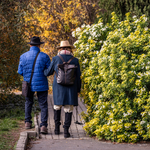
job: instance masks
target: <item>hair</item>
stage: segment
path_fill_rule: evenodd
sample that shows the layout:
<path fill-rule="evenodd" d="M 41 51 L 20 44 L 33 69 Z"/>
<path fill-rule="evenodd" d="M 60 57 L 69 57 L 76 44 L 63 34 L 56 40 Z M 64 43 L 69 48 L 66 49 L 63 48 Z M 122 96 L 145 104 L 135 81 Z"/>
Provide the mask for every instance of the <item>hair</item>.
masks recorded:
<path fill-rule="evenodd" d="M 70 47 L 62 47 L 61 49 L 60 47 L 58 51 L 64 50 L 68 50 L 68 51 L 72 52 L 72 48 Z"/>

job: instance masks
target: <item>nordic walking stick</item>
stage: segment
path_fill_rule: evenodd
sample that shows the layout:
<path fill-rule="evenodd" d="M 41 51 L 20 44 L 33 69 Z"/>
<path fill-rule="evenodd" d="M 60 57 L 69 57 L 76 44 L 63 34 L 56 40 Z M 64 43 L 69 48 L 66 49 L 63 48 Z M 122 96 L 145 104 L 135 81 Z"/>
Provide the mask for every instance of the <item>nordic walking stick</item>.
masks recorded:
<path fill-rule="evenodd" d="M 77 107 L 79 106 L 76 106 L 76 119 L 75 124 L 76 124 L 82 125 L 82 123 L 78 122 L 78 112 Z"/>

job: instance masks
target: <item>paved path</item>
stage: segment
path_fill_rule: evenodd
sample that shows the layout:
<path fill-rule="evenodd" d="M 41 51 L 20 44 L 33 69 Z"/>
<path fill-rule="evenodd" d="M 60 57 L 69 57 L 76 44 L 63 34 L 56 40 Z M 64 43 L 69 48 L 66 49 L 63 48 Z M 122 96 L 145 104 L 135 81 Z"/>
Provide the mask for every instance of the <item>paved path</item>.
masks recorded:
<path fill-rule="evenodd" d="M 66 139 L 62 140 L 54 140 L 43 139 L 39 140 L 32 142 L 33 146 L 31 149 L 32 150 L 150 150 L 150 145 L 146 144 L 115 144 L 108 142 L 104 142 L 92 139 L 85 139 L 81 140 L 77 139 L 73 140 Z"/>
<path fill-rule="evenodd" d="M 54 132 L 54 122 L 53 115 L 54 117 L 53 106 L 53 99 L 51 95 L 49 95 L 48 100 L 48 110 L 49 114 L 48 123 L 48 134 L 46 135 L 40 135 L 41 139 L 34 141 L 31 142 L 32 146 L 33 147 L 29 150 L 121 150 L 150 150 L 150 144 L 114 144 L 110 142 L 104 142 L 92 139 L 93 138 L 88 137 L 83 129 L 84 122 L 81 120 L 81 116 L 79 115 L 78 116 L 78 121 L 83 123 L 83 125 L 79 125 L 74 123 L 76 120 L 76 108 L 74 108 L 72 120 L 72 123 L 70 129 L 71 137 L 66 139 L 64 138 L 63 131 L 63 127 L 65 115 L 64 111 L 62 108 L 61 114 L 61 118 L 60 135 L 55 135 Z M 86 108 L 82 101 L 79 98 L 78 114 L 79 114 L 83 111 L 85 112 L 86 110 Z M 40 119 L 40 114 L 39 116 L 39 121 Z"/>
<path fill-rule="evenodd" d="M 65 114 L 63 109 L 62 107 L 61 114 L 61 122 L 60 131 L 60 135 L 55 135 L 54 133 L 55 123 L 54 125 L 54 121 L 53 117 L 54 119 L 53 102 L 53 98 L 50 94 L 48 97 L 48 117 L 49 115 L 48 120 L 48 134 L 44 135 L 42 134 L 39 136 L 43 139 L 65 139 L 64 136 L 64 130 L 63 126 L 65 117 Z M 89 137 L 88 137 L 83 129 L 84 122 L 81 120 L 81 116 L 80 115 L 76 115 L 76 106 L 73 111 L 72 122 L 71 127 L 69 128 L 71 136 L 69 139 L 89 139 Z M 86 111 L 86 108 L 82 101 L 79 100 L 79 105 L 77 109 L 78 114 L 81 114 L 82 111 Z M 81 124 L 82 122 L 82 125 L 76 124 L 75 123 L 77 119 Z M 39 118 L 39 123 L 41 119 L 40 120 L 40 115 Z M 77 116 L 78 118 L 75 117 Z"/>

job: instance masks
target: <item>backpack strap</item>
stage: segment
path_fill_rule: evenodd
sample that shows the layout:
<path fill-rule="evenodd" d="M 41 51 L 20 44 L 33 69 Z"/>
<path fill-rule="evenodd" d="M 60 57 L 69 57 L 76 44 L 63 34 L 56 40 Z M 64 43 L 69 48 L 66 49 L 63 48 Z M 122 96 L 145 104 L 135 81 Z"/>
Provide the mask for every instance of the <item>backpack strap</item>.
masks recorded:
<path fill-rule="evenodd" d="M 58 55 L 62 61 L 64 64 L 65 62 L 62 56 L 60 55 Z M 70 60 L 66 63 L 70 63 L 75 57 L 71 57 L 73 58 L 69 59 Z"/>
<path fill-rule="evenodd" d="M 75 57 L 73 57 L 66 63 L 70 63 Z"/>
<path fill-rule="evenodd" d="M 64 64 L 64 62 L 65 62 L 62 56 L 60 55 L 58 55 Z"/>

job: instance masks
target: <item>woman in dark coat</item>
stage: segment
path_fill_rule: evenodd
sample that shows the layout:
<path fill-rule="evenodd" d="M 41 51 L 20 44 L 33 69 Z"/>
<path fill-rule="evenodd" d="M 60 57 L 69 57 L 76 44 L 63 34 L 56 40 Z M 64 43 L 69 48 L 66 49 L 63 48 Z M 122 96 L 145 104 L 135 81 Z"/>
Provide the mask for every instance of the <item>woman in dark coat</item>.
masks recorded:
<path fill-rule="evenodd" d="M 60 132 L 60 125 L 61 107 L 64 106 L 65 115 L 64 130 L 64 136 L 65 138 L 70 137 L 70 132 L 69 134 L 68 130 L 71 124 L 72 114 L 73 110 L 73 106 L 78 106 L 78 93 L 80 92 L 81 86 L 81 80 L 80 78 L 81 74 L 80 69 L 79 62 L 77 58 L 72 59 L 70 63 L 70 64 L 74 64 L 77 67 L 75 71 L 75 80 L 73 85 L 62 85 L 57 83 L 56 75 L 58 75 L 58 64 L 63 64 L 62 60 L 61 59 L 58 55 L 59 55 L 61 55 L 63 58 L 65 62 L 67 62 L 73 57 L 72 50 L 73 46 L 70 45 L 68 41 L 61 41 L 60 45 L 61 46 L 57 47 L 58 51 L 58 54 L 57 56 L 53 57 L 50 65 L 49 68 L 44 71 L 45 76 L 47 76 L 51 75 L 55 72 L 53 84 L 53 91 L 54 107 L 54 111 L 55 129 L 55 134 L 59 134 Z"/>

